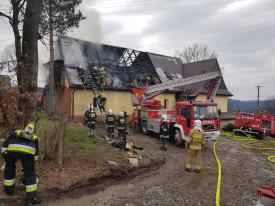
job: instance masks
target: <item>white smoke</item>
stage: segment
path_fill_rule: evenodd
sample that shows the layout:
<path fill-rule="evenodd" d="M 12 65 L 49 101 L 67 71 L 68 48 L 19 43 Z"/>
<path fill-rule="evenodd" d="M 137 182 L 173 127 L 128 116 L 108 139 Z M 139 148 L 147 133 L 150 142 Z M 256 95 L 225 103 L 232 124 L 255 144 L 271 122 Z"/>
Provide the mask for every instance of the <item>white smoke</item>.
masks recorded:
<path fill-rule="evenodd" d="M 80 39 L 93 42 L 102 43 L 104 39 L 103 37 L 102 26 L 101 22 L 102 22 L 100 14 L 96 10 L 90 9 L 81 9 L 82 13 L 87 18 L 81 22 L 79 28 L 73 29 L 75 30 L 67 35 L 69 36 Z"/>

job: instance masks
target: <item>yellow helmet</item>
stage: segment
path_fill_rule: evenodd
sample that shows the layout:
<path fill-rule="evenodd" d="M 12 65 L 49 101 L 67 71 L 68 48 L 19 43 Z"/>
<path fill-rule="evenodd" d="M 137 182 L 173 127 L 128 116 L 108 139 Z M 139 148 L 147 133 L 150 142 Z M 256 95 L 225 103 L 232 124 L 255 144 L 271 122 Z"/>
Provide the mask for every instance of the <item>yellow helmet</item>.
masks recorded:
<path fill-rule="evenodd" d="M 23 131 L 24 137 L 29 138 L 33 137 L 34 134 L 35 124 L 34 122 L 29 122 Z"/>

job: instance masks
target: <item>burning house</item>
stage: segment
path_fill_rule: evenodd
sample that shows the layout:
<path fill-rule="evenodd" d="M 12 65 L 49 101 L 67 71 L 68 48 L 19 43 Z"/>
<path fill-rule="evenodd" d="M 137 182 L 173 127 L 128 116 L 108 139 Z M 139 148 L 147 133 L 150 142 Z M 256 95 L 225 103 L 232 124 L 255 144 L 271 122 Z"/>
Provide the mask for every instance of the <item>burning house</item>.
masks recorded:
<path fill-rule="evenodd" d="M 55 51 L 54 76 L 55 88 L 58 93 L 57 106 L 57 110 L 61 112 L 67 112 L 72 118 L 81 118 L 90 103 L 92 103 L 95 95 L 87 77 L 88 71 L 91 73 L 94 67 L 104 67 L 106 72 L 105 85 L 102 95 L 107 98 L 106 108 L 111 108 L 117 115 L 123 106 L 129 114 L 132 112 L 132 96 L 131 92 L 133 88 L 139 88 L 148 86 L 175 79 L 188 77 L 208 72 L 220 70 L 217 59 L 213 59 L 187 64 L 183 64 L 181 60 L 175 57 L 171 57 L 157 54 L 139 51 L 132 49 L 89 42 L 68 37 L 60 36 Z M 165 92 L 156 97 L 168 108 L 173 108 L 177 100 L 185 98 L 199 100 L 205 100 L 209 81 L 200 83 L 196 83 L 192 85 Z M 223 79 L 222 80 L 218 90 L 216 99 L 221 108 L 222 113 L 227 111 L 227 101 L 228 97 L 233 95 L 228 91 Z"/>

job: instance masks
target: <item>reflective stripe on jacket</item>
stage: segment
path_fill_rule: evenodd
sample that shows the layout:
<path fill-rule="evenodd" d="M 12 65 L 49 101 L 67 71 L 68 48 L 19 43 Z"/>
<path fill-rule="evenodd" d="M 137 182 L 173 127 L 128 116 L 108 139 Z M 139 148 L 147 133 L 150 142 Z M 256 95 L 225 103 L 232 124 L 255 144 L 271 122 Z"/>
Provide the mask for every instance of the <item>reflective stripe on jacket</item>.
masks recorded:
<path fill-rule="evenodd" d="M 1 152 L 3 155 L 10 152 L 16 152 L 23 153 L 34 156 L 37 156 L 39 151 L 39 147 L 38 138 L 35 134 L 31 136 L 28 136 L 24 134 L 21 130 L 17 130 L 10 135 L 9 136 L 5 141 L 1 149 Z"/>
<path fill-rule="evenodd" d="M 203 131 L 198 130 L 196 129 L 192 129 L 190 132 L 188 142 L 190 144 L 189 147 L 191 150 L 202 150 L 202 147 L 204 143 L 204 135 Z"/>

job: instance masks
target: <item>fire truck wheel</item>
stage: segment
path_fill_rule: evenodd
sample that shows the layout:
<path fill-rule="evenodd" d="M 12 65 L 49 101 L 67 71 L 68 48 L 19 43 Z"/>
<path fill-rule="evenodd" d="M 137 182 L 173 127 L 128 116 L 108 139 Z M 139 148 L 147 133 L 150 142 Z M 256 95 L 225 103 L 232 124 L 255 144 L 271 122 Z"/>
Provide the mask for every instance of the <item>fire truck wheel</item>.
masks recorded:
<path fill-rule="evenodd" d="M 144 122 L 142 124 L 142 133 L 145 135 L 149 134 L 148 133 L 148 129 L 147 124 L 148 123 Z"/>
<path fill-rule="evenodd" d="M 178 129 L 174 131 L 174 140 L 176 145 L 179 146 L 183 146 L 184 144 L 184 142 L 182 138 L 180 130 L 178 130 Z"/>

